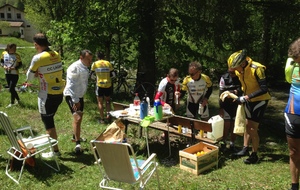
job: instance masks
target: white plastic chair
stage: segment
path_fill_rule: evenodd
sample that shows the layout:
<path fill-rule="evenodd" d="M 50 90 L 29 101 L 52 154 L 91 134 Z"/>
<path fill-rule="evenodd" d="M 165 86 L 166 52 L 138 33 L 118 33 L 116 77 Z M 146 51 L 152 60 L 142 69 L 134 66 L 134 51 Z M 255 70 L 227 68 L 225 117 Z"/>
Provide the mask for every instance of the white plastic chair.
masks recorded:
<path fill-rule="evenodd" d="M 99 161 L 100 170 L 103 174 L 103 178 L 99 184 L 100 188 L 109 189 L 120 190 L 120 188 L 110 186 L 109 182 L 111 181 L 119 182 L 119 187 L 123 183 L 134 184 L 139 183 L 139 188 L 143 189 L 155 171 L 157 179 L 158 189 L 160 189 L 158 170 L 157 172 L 158 163 L 155 160 L 157 154 L 152 153 L 150 157 L 146 160 L 136 159 L 135 154 L 131 145 L 127 143 L 98 141 L 94 140 L 91 143 L 95 149 L 94 154 L 98 154 L 101 159 L 101 163 Z M 102 163 L 103 168 L 102 170 L 101 164 Z"/>
<path fill-rule="evenodd" d="M 42 135 L 35 137 L 32 130 L 30 126 L 24 127 L 17 129 L 13 129 L 11 122 L 6 113 L 0 111 L 0 123 L 4 130 L 8 138 L 11 146 L 7 151 L 9 156 L 8 161 L 6 167 L 6 175 L 19 185 L 19 183 L 22 175 L 26 160 L 31 159 L 36 155 L 39 155 L 44 152 L 53 152 L 53 146 L 57 145 L 58 141 L 49 137 L 49 135 Z M 23 162 L 19 173 L 17 177 L 13 176 L 10 166 L 13 159 Z M 56 171 L 59 171 L 60 169 L 56 156 L 51 157 L 55 162 L 55 167 L 46 162 L 42 160 L 46 165 Z M 31 136 L 28 138 L 23 138 L 21 132 L 25 131 L 29 130 Z M 29 149 L 34 148 L 34 151 Z"/>

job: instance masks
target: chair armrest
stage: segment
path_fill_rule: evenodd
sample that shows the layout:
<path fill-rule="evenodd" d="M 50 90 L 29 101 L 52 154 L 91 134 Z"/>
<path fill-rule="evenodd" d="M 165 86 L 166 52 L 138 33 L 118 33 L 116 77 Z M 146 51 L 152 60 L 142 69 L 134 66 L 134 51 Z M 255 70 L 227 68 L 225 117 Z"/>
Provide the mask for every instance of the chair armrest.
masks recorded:
<path fill-rule="evenodd" d="M 148 159 L 143 163 L 141 167 L 139 167 L 142 171 L 151 161 L 155 159 L 156 155 L 155 153 L 152 153 Z"/>
<path fill-rule="evenodd" d="M 18 132 L 26 130 L 31 130 L 31 126 L 23 126 L 25 127 L 21 127 L 17 129 L 14 130 L 17 132 Z"/>
<path fill-rule="evenodd" d="M 34 144 L 32 145 L 35 146 L 46 144 L 49 142 L 53 145 L 52 146 L 56 145 L 58 142 L 57 140 L 50 138 L 48 134 L 43 134 L 45 135 L 41 135 L 33 138 L 27 139 L 22 139 L 22 140 L 26 146 L 30 143 Z"/>

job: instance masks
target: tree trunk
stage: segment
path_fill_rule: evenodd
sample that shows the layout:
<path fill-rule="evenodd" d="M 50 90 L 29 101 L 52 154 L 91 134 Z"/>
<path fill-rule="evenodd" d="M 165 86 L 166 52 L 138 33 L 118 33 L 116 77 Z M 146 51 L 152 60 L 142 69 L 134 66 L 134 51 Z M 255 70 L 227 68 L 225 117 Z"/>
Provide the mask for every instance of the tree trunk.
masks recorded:
<path fill-rule="evenodd" d="M 140 35 L 138 49 L 139 50 L 138 65 L 137 76 L 136 87 L 143 82 L 148 82 L 154 85 L 156 81 L 156 76 L 155 53 L 155 15 L 156 5 L 154 0 L 140 0 L 138 4 L 139 15 L 140 21 Z M 154 96 L 152 94 L 148 94 L 149 98 Z"/>

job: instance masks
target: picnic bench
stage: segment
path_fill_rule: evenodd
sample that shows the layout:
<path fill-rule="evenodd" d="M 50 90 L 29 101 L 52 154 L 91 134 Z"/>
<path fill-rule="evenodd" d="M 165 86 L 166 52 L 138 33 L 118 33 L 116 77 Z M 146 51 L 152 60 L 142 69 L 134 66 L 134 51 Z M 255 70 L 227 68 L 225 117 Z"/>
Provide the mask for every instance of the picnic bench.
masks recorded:
<path fill-rule="evenodd" d="M 220 139 L 213 140 L 208 138 L 207 137 L 207 132 L 212 132 L 212 128 L 211 123 L 208 123 L 208 122 L 195 119 L 176 115 L 174 115 L 165 120 L 159 121 L 155 121 L 148 126 L 148 128 L 156 129 L 157 130 L 163 131 L 165 134 L 168 133 L 189 138 L 191 138 L 193 144 L 196 140 L 200 141 L 203 141 L 212 144 L 216 144 Z M 203 130 L 204 132 L 203 136 L 197 135 L 191 132 L 189 133 L 182 133 L 178 132 L 178 125 L 180 125 L 189 129 L 189 131 L 200 130 L 198 131 Z M 127 117 L 124 121 L 125 129 L 125 133 L 127 133 L 128 124 L 130 123 L 139 125 L 141 120 L 139 118 L 135 118 Z M 114 110 L 123 110 L 130 107 L 129 106 L 129 105 L 121 103 L 115 102 L 113 102 L 113 106 Z M 142 126 L 140 129 L 140 136 L 142 136 Z M 167 142 L 170 139 L 166 139 Z M 166 135 L 164 136 L 167 137 Z"/>

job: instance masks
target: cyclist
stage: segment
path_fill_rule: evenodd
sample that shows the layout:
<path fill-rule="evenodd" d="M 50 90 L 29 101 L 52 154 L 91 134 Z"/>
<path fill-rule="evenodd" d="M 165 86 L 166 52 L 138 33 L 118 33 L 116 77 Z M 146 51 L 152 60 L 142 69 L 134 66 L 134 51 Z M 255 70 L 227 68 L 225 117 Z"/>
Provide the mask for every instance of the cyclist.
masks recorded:
<path fill-rule="evenodd" d="M 64 90 L 65 99 L 68 105 L 73 116 L 73 120 L 72 124 L 73 130 L 73 135 L 76 143 L 75 150 L 76 155 L 82 153 L 80 142 L 81 124 L 83 116 L 84 102 L 83 96 L 86 92 L 88 85 L 89 71 L 88 67 L 91 65 L 93 56 L 90 50 L 81 50 L 80 53 L 80 59 L 76 61 L 69 66 L 67 70 L 66 86 Z"/>
<path fill-rule="evenodd" d="M 222 142 L 220 150 L 223 152 L 226 151 L 226 140 L 229 135 L 230 135 L 230 149 L 231 151 L 235 151 L 234 142 L 236 138 L 236 134 L 233 133 L 234 122 L 238 105 L 238 103 L 232 100 L 234 99 L 231 98 L 225 98 L 224 102 L 223 100 L 219 99 L 219 105 L 220 107 L 219 114 L 224 120 L 224 129 Z M 228 91 L 237 95 L 241 95 L 241 90 L 240 88 L 241 84 L 237 76 L 236 76 L 234 71 L 232 71 L 228 70 L 227 72 L 222 75 L 219 81 L 219 97 L 223 92 Z"/>
<path fill-rule="evenodd" d="M 57 110 L 63 99 L 63 93 L 64 83 L 62 79 L 63 69 L 60 55 L 55 51 L 51 50 L 49 47 L 49 43 L 47 38 L 43 33 L 39 33 L 34 36 L 33 40 L 35 47 L 38 53 L 33 57 L 29 68 L 27 74 L 27 78 L 26 82 L 33 79 L 34 77 L 38 77 L 40 85 L 38 96 L 38 101 L 39 111 L 41 115 L 42 120 L 45 126 L 46 130 L 50 137 L 57 139 L 57 135 L 55 126 L 54 121 L 54 116 Z M 61 155 L 59 151 L 58 146 L 54 146 L 54 156 L 51 152 L 42 156 L 46 157 L 59 156 Z"/>
<path fill-rule="evenodd" d="M 266 67 L 258 62 L 254 62 L 251 58 L 247 56 L 247 50 L 241 50 L 232 54 L 228 59 L 228 68 L 236 74 L 240 81 L 242 86 L 243 96 L 238 97 L 236 100 L 239 103 L 245 103 L 245 111 L 247 120 L 246 131 L 244 134 L 244 146 L 242 150 L 235 155 L 243 156 L 247 155 L 248 146 L 251 139 L 252 145 L 252 152 L 250 156 L 243 162 L 246 164 L 253 164 L 257 163 L 259 159 L 257 155 L 259 144 L 259 138 L 258 131 L 259 123 L 263 117 L 265 111 L 269 100 L 272 99 L 268 91 L 266 79 L 265 72 Z"/>
<path fill-rule="evenodd" d="M 157 92 L 155 96 L 155 99 L 160 99 L 163 106 L 172 108 L 173 111 L 176 111 L 176 108 L 179 103 L 179 99 L 177 99 L 175 98 L 180 96 L 180 85 L 178 80 L 178 70 L 174 68 L 171 68 L 168 73 L 166 77 L 160 81 L 159 86 Z"/>
<path fill-rule="evenodd" d="M 285 77 L 287 82 L 291 84 L 288 101 L 286 107 L 284 111 L 285 123 L 285 130 L 288 146 L 290 159 L 289 160 L 289 164 L 291 179 L 292 184 L 290 190 L 299 190 L 299 182 L 300 160 L 300 151 L 299 147 L 300 141 L 300 93 L 299 89 L 300 81 L 300 71 L 299 67 L 300 59 L 300 37 L 290 44 L 288 51 L 288 58 L 286 62 L 285 71 Z"/>
<path fill-rule="evenodd" d="M 206 75 L 202 73 L 202 65 L 198 62 L 194 61 L 189 64 L 188 73 L 189 71 L 189 76 L 185 77 L 182 84 L 181 96 L 184 96 L 186 92 L 188 92 L 187 105 L 186 113 L 187 117 L 193 118 L 197 118 L 199 114 L 201 118 L 202 119 L 208 119 L 209 115 L 208 104 L 208 100 L 210 96 L 212 93 L 212 83 L 209 77 Z M 199 113 L 200 108 L 199 110 L 200 104 L 202 108 L 203 106 L 203 113 L 202 111 Z"/>
<path fill-rule="evenodd" d="M 14 105 L 15 105 L 15 100 L 17 100 L 16 104 L 17 103 L 19 103 L 20 99 L 15 89 L 17 83 L 19 79 L 19 74 L 18 70 L 22 65 L 22 63 L 20 55 L 17 52 L 16 54 L 16 49 L 17 45 L 15 44 L 7 44 L 7 48 L 5 50 L 2 54 L 1 59 L 1 65 L 5 70 L 5 76 L 11 95 L 11 99 L 10 104 L 5 108 L 8 108 Z"/>
<path fill-rule="evenodd" d="M 92 64 L 91 69 L 91 73 L 92 77 L 95 73 L 97 77 L 97 82 L 96 95 L 97 97 L 98 107 L 100 114 L 100 119 L 99 121 L 101 124 L 105 122 L 104 119 L 104 115 L 103 100 L 105 100 L 106 110 L 106 117 L 109 121 L 110 117 L 109 113 L 111 109 L 110 100 L 110 95 L 111 97 L 113 91 L 112 86 L 112 78 L 116 76 L 116 75 L 112 66 L 110 62 L 103 59 L 105 58 L 104 53 L 100 52 L 97 53 L 97 58 L 98 60 Z"/>

